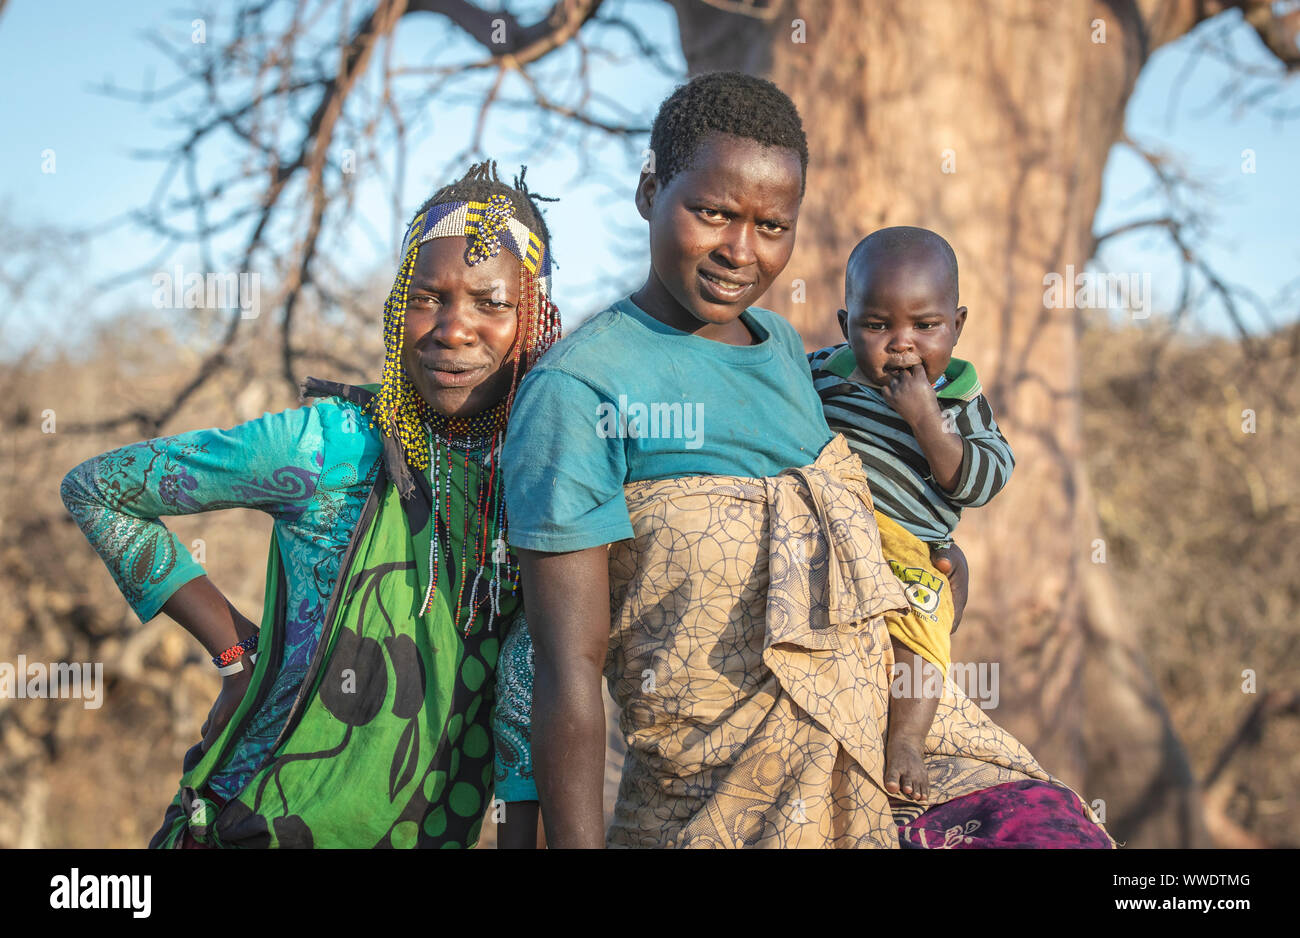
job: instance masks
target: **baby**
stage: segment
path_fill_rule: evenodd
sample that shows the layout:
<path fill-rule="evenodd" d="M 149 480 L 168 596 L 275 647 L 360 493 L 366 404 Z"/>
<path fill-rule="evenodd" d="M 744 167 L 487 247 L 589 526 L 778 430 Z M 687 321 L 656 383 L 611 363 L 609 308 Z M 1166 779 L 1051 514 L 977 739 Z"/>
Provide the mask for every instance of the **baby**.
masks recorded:
<path fill-rule="evenodd" d="M 896 660 L 886 751 L 886 789 L 924 802 L 930 787 L 923 761 L 924 743 L 948 674 L 954 609 L 948 581 L 932 564 L 929 549 L 948 546 L 963 507 L 984 505 L 1004 486 L 1015 463 L 1010 448 L 999 431 L 971 363 L 951 357 L 966 320 L 967 308 L 958 306 L 958 269 L 951 245 L 934 232 L 914 227 L 891 227 L 874 232 L 859 243 L 850 256 L 846 272 L 845 305 L 837 314 L 847 344 L 823 348 L 808 357 L 829 428 L 843 435 L 862 460 L 870 482 L 885 557 L 904 584 L 912 611 L 886 616 Z"/>

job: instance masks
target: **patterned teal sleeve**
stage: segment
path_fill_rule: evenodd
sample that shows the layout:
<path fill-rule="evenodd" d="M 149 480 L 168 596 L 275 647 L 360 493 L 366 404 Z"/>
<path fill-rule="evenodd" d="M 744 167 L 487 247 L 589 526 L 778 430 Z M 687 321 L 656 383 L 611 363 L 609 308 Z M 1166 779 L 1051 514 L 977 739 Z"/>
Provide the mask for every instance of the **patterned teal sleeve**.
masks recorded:
<path fill-rule="evenodd" d="M 538 796 L 534 778 L 531 754 L 531 709 L 533 685 L 533 651 L 530 631 L 521 613 L 508 634 L 502 647 L 497 667 L 497 694 L 492 719 L 495 748 L 495 797 L 505 802 L 538 801 Z"/>
<path fill-rule="evenodd" d="M 303 407 L 261 417 L 230 429 L 205 429 L 136 443 L 99 455 L 75 467 L 63 480 L 60 492 L 64 503 L 106 565 L 122 593 L 142 623 L 152 619 L 176 590 L 205 573 L 178 537 L 166 529 L 159 516 L 189 514 L 226 508 L 250 508 L 266 511 L 278 520 L 291 520 L 301 515 L 313 498 L 323 459 L 321 422 L 316 407 Z"/>

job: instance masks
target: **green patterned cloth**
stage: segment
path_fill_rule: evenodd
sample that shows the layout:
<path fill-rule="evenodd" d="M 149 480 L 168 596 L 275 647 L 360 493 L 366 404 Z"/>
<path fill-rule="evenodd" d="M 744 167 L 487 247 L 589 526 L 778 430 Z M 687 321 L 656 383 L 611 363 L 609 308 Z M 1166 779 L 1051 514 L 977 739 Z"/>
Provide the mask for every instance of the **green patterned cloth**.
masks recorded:
<path fill-rule="evenodd" d="M 499 613 L 489 622 L 487 582 L 475 590 L 477 611 L 465 633 L 466 612 L 452 622 L 459 596 L 467 609 L 474 575 L 473 544 L 464 545 L 465 510 L 473 510 L 479 488 L 480 454 L 452 451 L 450 469 L 440 468 L 440 516 L 433 512 L 431 470 L 413 473 L 418 488 L 413 498 L 403 500 L 381 470 L 344 558 L 314 658 L 271 756 L 235 798 L 220 807 L 205 795 L 204 783 L 222 762 L 266 692 L 268 670 L 282 650 L 284 574 L 274 536 L 271 545 L 261 643 L 249 693 L 214 746 L 186 774 L 154 846 L 176 847 L 187 828 L 197 842 L 221 846 L 272 847 L 468 847 L 475 845 L 493 782 L 492 706 L 494 677 L 503 628 L 518 619 L 519 593 L 502 584 Z M 419 615 L 429 578 L 431 521 L 436 516 L 440 549 L 435 593 L 427 613 Z M 371 388 L 343 388 L 350 395 L 370 393 Z"/>

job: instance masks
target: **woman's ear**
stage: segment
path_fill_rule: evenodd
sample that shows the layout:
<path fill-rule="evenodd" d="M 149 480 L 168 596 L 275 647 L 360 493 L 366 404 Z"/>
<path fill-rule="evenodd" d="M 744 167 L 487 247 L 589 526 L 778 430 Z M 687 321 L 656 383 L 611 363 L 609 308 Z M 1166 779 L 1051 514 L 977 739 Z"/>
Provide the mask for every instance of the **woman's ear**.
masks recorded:
<path fill-rule="evenodd" d="M 652 172 L 642 172 L 635 193 L 635 203 L 642 218 L 649 221 L 653 207 L 653 203 L 658 191 L 658 179 Z"/>

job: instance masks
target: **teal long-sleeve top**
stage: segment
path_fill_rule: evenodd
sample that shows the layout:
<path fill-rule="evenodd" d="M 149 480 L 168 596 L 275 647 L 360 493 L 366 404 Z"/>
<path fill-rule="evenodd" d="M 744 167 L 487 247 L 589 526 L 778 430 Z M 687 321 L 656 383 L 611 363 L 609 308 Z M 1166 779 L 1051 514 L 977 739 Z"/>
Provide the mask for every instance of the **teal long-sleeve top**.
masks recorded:
<path fill-rule="evenodd" d="M 223 768 L 208 782 L 214 793 L 225 800 L 239 793 L 264 761 L 283 727 L 316 648 L 340 564 L 379 468 L 382 447 L 379 435 L 355 403 L 331 397 L 224 429 L 203 429 L 131 444 L 85 461 L 68 473 L 61 485 L 62 499 L 142 623 L 152 619 L 180 587 L 206 572 L 160 518 L 230 508 L 258 509 L 272 516 L 283 564 L 287 599 L 283 663 L 267 697 Z M 496 796 L 508 801 L 536 800 L 528 742 L 531 693 L 531 643 L 522 622 L 504 648 L 498 667 L 493 727 L 497 751 Z"/>

